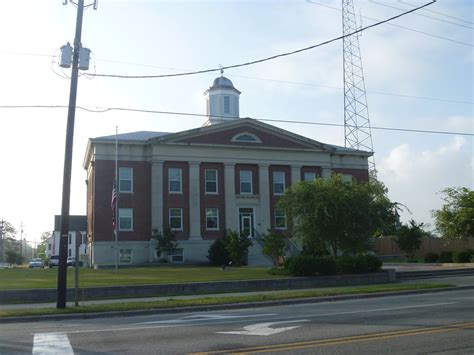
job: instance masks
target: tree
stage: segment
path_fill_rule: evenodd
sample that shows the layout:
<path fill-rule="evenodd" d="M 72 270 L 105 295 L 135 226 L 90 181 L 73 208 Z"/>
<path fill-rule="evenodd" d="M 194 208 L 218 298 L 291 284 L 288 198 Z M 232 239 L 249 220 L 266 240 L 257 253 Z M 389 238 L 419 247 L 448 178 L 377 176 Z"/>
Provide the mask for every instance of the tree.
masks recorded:
<path fill-rule="evenodd" d="M 45 256 L 46 247 L 48 243 L 48 241 L 52 234 L 52 232 L 46 231 L 48 232 L 44 232 L 41 234 L 40 243 L 37 247 L 36 254 L 39 258 L 40 256 L 41 255 Z"/>
<path fill-rule="evenodd" d="M 157 242 L 156 248 L 157 256 L 160 257 L 164 254 L 165 256 L 169 255 L 178 247 L 178 243 L 176 241 L 175 235 L 168 226 L 162 233 L 155 229 L 152 232 L 152 238 L 156 240 Z"/>
<path fill-rule="evenodd" d="M 280 262 L 284 257 L 286 249 L 286 244 L 283 236 L 275 231 L 273 230 L 269 230 L 268 233 L 263 235 L 263 243 L 264 243 L 262 251 L 264 255 L 271 257 L 275 266 L 280 266 Z"/>
<path fill-rule="evenodd" d="M 396 231 L 394 239 L 400 249 L 405 252 L 408 258 L 413 258 L 415 253 L 420 247 L 423 238 L 429 234 L 423 229 L 424 225 L 425 224 L 421 223 L 417 224 L 412 218 L 409 222 L 409 225 L 403 225 Z"/>
<path fill-rule="evenodd" d="M 453 240 L 458 239 L 466 239 L 474 237 L 474 191 L 464 187 L 458 188 L 446 188 L 441 192 L 446 195 L 443 199 L 445 203 L 440 210 L 434 210 L 432 213 L 435 220 L 435 224 L 436 230 L 440 233 L 441 237 Z"/>
<path fill-rule="evenodd" d="M 226 248 L 227 241 L 226 236 L 216 239 L 211 245 L 208 251 L 208 258 L 211 264 L 215 266 L 222 266 L 227 265 L 231 260 L 228 252 Z"/>
<path fill-rule="evenodd" d="M 390 201 L 386 195 L 387 190 L 381 182 L 344 182 L 340 174 L 333 174 L 331 179 L 325 180 L 320 178 L 312 182 L 301 182 L 290 187 L 280 201 L 280 206 L 284 208 L 289 219 L 296 221 L 293 232 L 302 242 L 304 253 L 312 255 L 319 255 L 327 253 L 328 246 L 334 256 L 338 255 L 340 251 L 350 254 L 355 254 L 368 250 L 373 237 L 393 231 L 398 219 L 397 211 L 398 204 Z"/>
<path fill-rule="evenodd" d="M 226 243 L 225 247 L 228 252 L 231 259 L 234 265 L 239 266 L 244 262 L 244 258 L 248 252 L 248 248 L 253 244 L 249 237 L 243 234 L 234 231 L 230 231 L 226 237 Z"/>
<path fill-rule="evenodd" d="M 23 262 L 23 256 L 22 256 L 17 252 L 13 250 L 9 250 L 7 251 L 6 252 L 6 260 L 8 264 L 13 265 L 21 265 Z"/>

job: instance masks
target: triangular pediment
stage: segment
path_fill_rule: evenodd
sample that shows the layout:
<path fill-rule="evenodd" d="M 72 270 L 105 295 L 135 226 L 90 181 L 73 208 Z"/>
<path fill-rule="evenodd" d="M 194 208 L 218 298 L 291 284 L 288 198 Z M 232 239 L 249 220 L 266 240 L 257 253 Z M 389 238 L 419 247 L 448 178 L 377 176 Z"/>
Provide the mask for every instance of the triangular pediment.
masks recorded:
<path fill-rule="evenodd" d="M 279 128 L 248 118 L 244 118 L 228 122 L 221 123 L 168 135 L 150 140 L 150 143 L 199 145 L 240 146 L 260 148 L 306 149 L 331 151 L 336 150 L 334 146 L 324 144 Z"/>

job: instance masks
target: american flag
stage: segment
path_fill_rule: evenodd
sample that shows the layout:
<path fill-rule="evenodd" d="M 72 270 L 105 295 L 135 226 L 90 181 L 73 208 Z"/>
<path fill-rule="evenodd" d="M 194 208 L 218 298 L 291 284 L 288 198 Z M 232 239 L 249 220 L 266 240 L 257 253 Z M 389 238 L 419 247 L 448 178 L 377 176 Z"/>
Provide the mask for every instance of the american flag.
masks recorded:
<path fill-rule="evenodd" d="M 113 187 L 111 200 L 112 218 L 112 225 L 115 230 L 116 222 L 116 211 L 117 199 L 117 195 L 116 182 L 114 181 Z"/>

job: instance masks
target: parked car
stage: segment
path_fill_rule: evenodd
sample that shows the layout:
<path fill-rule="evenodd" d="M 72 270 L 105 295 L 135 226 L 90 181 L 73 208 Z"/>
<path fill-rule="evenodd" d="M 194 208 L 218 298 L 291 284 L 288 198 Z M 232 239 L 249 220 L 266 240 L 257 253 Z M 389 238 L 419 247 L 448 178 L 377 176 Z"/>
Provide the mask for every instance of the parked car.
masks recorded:
<path fill-rule="evenodd" d="M 29 263 L 29 268 L 44 268 L 44 263 L 42 259 L 40 258 L 33 258 Z"/>
<path fill-rule="evenodd" d="M 75 266 L 76 262 L 75 257 L 68 257 L 67 262 L 67 266 Z M 83 262 L 81 261 L 79 261 L 79 266 L 81 267 L 83 266 Z"/>
<path fill-rule="evenodd" d="M 58 266 L 59 264 L 59 255 L 54 255 L 50 257 L 49 263 L 49 267 L 52 268 L 54 266 Z"/>

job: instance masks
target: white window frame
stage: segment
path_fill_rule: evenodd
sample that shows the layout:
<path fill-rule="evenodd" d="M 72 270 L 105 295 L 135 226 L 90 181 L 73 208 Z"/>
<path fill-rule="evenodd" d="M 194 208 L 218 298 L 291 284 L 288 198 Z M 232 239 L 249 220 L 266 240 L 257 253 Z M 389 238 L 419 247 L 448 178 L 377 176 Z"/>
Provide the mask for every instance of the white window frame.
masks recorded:
<path fill-rule="evenodd" d="M 182 193 L 182 169 L 180 168 L 169 168 L 168 171 L 168 192 L 171 193 L 179 194 Z M 171 188 L 171 183 L 172 181 L 174 182 L 179 181 L 179 191 L 172 191 Z M 179 173 L 179 180 L 172 180 L 172 173 L 171 172 L 174 171 L 178 171 Z"/>
<path fill-rule="evenodd" d="M 216 169 L 205 169 L 205 193 L 208 194 L 218 194 L 218 170 Z M 215 191 L 208 191 L 207 187 L 207 183 L 209 182 L 215 182 Z M 215 180 L 208 180 L 207 177 L 207 173 L 208 171 L 212 171 L 215 172 Z"/>
<path fill-rule="evenodd" d="M 168 255 L 171 262 L 176 263 L 180 263 L 184 262 L 184 249 L 182 248 L 176 248 L 175 250 L 171 251 Z M 180 259 L 182 260 L 179 260 Z"/>
<path fill-rule="evenodd" d="M 119 176 L 119 192 L 122 193 L 133 193 L 133 168 L 127 167 L 120 167 L 119 170 L 118 174 Z M 123 181 L 130 181 L 130 188 L 129 190 L 123 189 L 122 182 Z M 123 176 L 121 175 L 127 171 L 131 172 L 130 173 L 130 178 L 126 178 L 122 177 Z"/>
<path fill-rule="evenodd" d="M 206 208 L 205 211 L 205 220 L 206 230 L 214 231 L 218 231 L 219 229 L 219 209 L 217 208 Z M 208 218 L 215 218 L 217 227 L 213 228 L 209 228 L 207 222 L 208 222 Z M 215 211 L 216 214 L 208 217 L 208 211 Z"/>
<path fill-rule="evenodd" d="M 307 171 L 303 173 L 303 180 L 307 182 L 311 182 L 315 180 L 316 180 L 317 176 L 317 173 L 313 171 Z M 308 173 L 308 175 L 310 174 L 314 175 L 314 178 L 308 179 L 306 177 Z"/>
<path fill-rule="evenodd" d="M 118 220 L 119 230 L 122 231 L 133 231 L 133 209 L 131 208 L 119 208 L 119 216 Z M 122 219 L 126 219 L 124 218 L 129 218 L 130 220 L 130 228 L 122 228 Z"/>
<path fill-rule="evenodd" d="M 350 174 L 342 174 L 341 180 L 343 181 L 341 182 L 348 183 L 352 183 L 353 181 L 353 176 Z"/>
<path fill-rule="evenodd" d="M 183 229 L 183 209 L 181 208 L 169 208 L 168 214 L 169 218 L 169 226 L 172 231 L 182 231 Z M 178 216 L 172 216 L 172 210 L 176 211 L 180 211 L 179 220 L 180 218 L 180 227 L 178 228 L 173 228 L 171 222 L 172 218 L 178 218 Z"/>
<path fill-rule="evenodd" d="M 285 191 L 285 172 L 283 171 L 273 171 L 273 191 L 274 195 L 283 195 Z M 276 192 L 276 188 L 277 184 L 282 184 L 283 186 L 283 191 L 281 192 Z M 276 177 L 278 176 L 280 176 L 282 177 L 282 181 L 277 181 Z"/>
<path fill-rule="evenodd" d="M 240 194 L 245 194 L 249 195 L 253 194 L 253 174 L 252 170 L 240 170 L 239 174 L 239 178 Z M 243 192 L 242 185 L 243 181 L 242 177 L 242 173 L 249 173 L 250 178 L 249 181 L 244 181 L 244 183 L 250 183 L 250 192 Z"/>
<path fill-rule="evenodd" d="M 286 230 L 287 228 L 287 220 L 285 211 L 282 209 L 275 209 L 274 212 L 274 223 L 275 229 L 280 230 Z M 279 218 L 283 218 L 284 220 L 284 227 L 278 226 L 277 219 Z M 278 213 L 279 211 L 280 213 L 280 214 Z M 282 215 L 281 213 L 282 211 Z"/>

